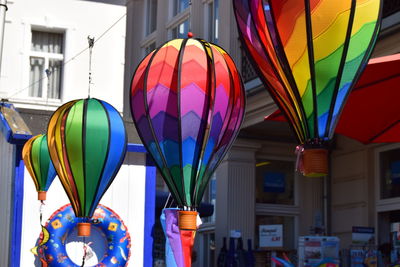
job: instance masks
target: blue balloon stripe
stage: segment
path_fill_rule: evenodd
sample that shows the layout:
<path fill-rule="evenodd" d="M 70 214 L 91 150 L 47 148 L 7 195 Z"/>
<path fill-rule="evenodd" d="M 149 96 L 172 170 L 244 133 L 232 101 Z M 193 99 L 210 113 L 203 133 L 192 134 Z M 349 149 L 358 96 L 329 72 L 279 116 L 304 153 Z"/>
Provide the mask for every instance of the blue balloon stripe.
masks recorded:
<path fill-rule="evenodd" d="M 124 124 L 118 112 L 109 104 L 103 101 L 100 101 L 103 105 L 109 117 L 110 123 L 110 134 L 109 149 L 104 167 L 103 173 L 99 183 L 98 189 L 96 195 L 95 200 L 92 204 L 92 207 L 89 214 L 92 214 L 97 206 L 98 203 L 108 187 L 116 175 L 122 163 L 125 154 L 126 148 L 126 134 Z"/>
<path fill-rule="evenodd" d="M 192 137 L 188 137 L 187 139 L 183 141 L 182 146 L 182 163 L 183 167 L 190 165 L 194 168 L 197 167 L 193 165 L 195 160 L 195 156 L 198 155 L 199 155 L 201 149 L 200 145 L 202 144 L 196 142 Z"/>
<path fill-rule="evenodd" d="M 47 181 L 45 186 L 45 190 L 47 191 L 52 183 L 54 179 L 57 174 L 56 175 L 56 171 L 51 161 L 50 161 L 48 170 Z"/>
<path fill-rule="evenodd" d="M 179 154 L 180 156 L 179 146 L 178 142 L 176 142 L 172 140 L 163 140 L 165 141 L 159 143 L 162 152 L 167 164 L 167 167 L 170 168 L 173 166 L 179 166 L 180 159 Z"/>

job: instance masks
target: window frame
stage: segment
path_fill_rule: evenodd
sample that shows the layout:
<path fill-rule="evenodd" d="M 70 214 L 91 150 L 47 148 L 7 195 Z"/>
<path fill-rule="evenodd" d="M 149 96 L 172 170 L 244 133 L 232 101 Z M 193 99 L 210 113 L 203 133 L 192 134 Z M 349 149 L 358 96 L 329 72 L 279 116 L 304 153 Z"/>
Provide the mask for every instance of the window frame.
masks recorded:
<path fill-rule="evenodd" d="M 258 210 L 261 212 L 264 210 L 276 210 L 281 211 L 288 212 L 288 214 L 298 214 L 300 206 L 299 199 L 299 188 L 300 184 L 299 181 L 300 177 L 299 173 L 295 170 L 293 170 L 294 180 L 294 195 L 293 204 L 279 204 L 259 203 L 255 202 L 256 208 L 256 214 Z M 278 156 L 261 153 L 256 156 L 256 161 L 260 160 L 264 160 L 269 161 L 267 160 L 282 161 L 291 162 L 295 165 L 297 160 L 292 157 Z M 256 170 L 254 179 L 257 179 L 256 174 Z"/>
<path fill-rule="evenodd" d="M 145 11 L 146 20 L 144 32 L 145 34 L 144 33 L 145 38 L 147 36 L 153 35 L 156 31 L 157 33 L 158 23 L 158 0 L 154 0 L 156 1 L 155 28 L 152 32 L 151 29 L 151 21 L 152 17 L 148 16 L 152 14 L 152 13 L 149 9 L 151 5 L 151 1 L 154 1 L 152 0 L 146 0 L 145 3 L 144 11 Z"/>
<path fill-rule="evenodd" d="M 216 1 L 220 0 L 203 0 L 202 2 L 204 10 L 204 26 L 203 24 L 204 29 L 204 33 L 203 33 L 206 38 L 207 41 L 213 43 L 218 44 L 218 26 L 220 26 L 216 24 L 216 9 L 215 5 Z M 210 12 L 209 5 L 212 4 L 212 12 Z M 219 20 L 219 14 L 217 14 L 218 22 Z M 211 25 L 210 26 L 210 21 L 212 21 Z M 218 10 L 219 12 L 219 8 L 218 6 Z M 218 3 L 219 6 L 219 2 Z"/>
<path fill-rule="evenodd" d="M 32 27 L 30 34 L 30 45 L 32 46 L 33 35 L 33 31 L 45 33 L 55 33 L 63 35 L 62 46 L 62 53 L 52 53 L 48 52 L 36 51 L 30 49 L 28 57 L 29 61 L 29 68 L 30 66 L 30 58 L 44 58 L 44 70 L 49 69 L 49 64 L 50 60 L 54 60 L 61 61 L 61 67 L 64 63 L 65 57 L 65 38 L 66 34 L 65 30 L 63 31 L 54 31 L 44 30 L 40 28 L 36 28 Z M 43 79 L 41 84 L 42 95 L 41 97 L 29 96 L 29 90 L 33 82 L 29 81 L 29 86 L 28 90 L 27 97 L 31 99 L 44 100 L 47 102 L 49 101 L 61 101 L 62 97 L 63 89 L 63 68 L 61 68 L 60 81 L 59 80 L 60 85 L 59 92 L 59 98 L 48 98 L 48 90 L 47 85 L 48 87 L 49 77 L 43 72 Z"/>
<path fill-rule="evenodd" d="M 177 38 L 172 35 L 172 33 L 173 29 L 179 27 L 180 24 L 185 22 L 187 19 L 189 24 L 188 31 L 189 31 L 191 21 L 190 10 L 190 6 L 181 12 L 174 15 L 174 1 L 176 0 L 170 0 L 169 17 L 169 19 L 165 27 L 167 31 L 168 40 L 169 39 Z"/>
<path fill-rule="evenodd" d="M 375 149 L 374 153 L 375 157 L 375 177 L 374 181 L 375 185 L 375 195 L 376 211 L 377 213 L 382 212 L 394 210 L 398 210 L 398 204 L 400 201 L 400 196 L 398 197 L 388 198 L 382 199 L 381 196 L 381 185 L 380 168 L 381 166 L 380 161 L 380 157 L 381 153 L 392 150 L 399 149 L 400 149 L 400 144 L 394 143 L 396 144 L 391 144 L 382 146 Z"/>

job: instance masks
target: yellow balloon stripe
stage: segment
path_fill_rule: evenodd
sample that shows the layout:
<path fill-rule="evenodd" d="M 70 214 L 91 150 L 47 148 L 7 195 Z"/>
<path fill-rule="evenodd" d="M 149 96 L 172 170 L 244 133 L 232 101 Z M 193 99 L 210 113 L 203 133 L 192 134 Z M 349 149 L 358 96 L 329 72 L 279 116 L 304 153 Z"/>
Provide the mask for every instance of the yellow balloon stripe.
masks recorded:
<path fill-rule="evenodd" d="M 33 143 L 37 138 L 41 136 L 40 134 L 29 139 L 25 144 L 22 151 L 22 155 L 24 163 L 34 183 L 37 192 L 38 190 L 39 192 L 39 185 L 37 179 L 35 179 L 36 175 L 32 164 L 31 152 Z"/>
<path fill-rule="evenodd" d="M 166 43 L 166 45 L 165 43 L 163 47 L 167 47 L 171 46 L 177 48 L 175 49 L 180 50 L 183 40 L 184 39 L 175 39 L 173 40 L 172 40 Z"/>
<path fill-rule="evenodd" d="M 314 48 L 314 60 L 318 61 L 327 57 L 340 47 L 342 46 L 345 40 L 347 30 L 348 26 L 348 22 L 350 14 L 350 10 L 347 10 L 342 13 L 338 14 L 337 19 L 321 34 L 313 38 Z M 313 21 L 313 26 L 319 23 L 319 20 Z"/>
<path fill-rule="evenodd" d="M 61 133 L 55 129 L 60 129 L 62 117 L 72 105 L 74 105 L 77 100 L 73 101 L 69 102 L 62 107 L 64 108 L 60 108 L 54 113 L 49 122 L 47 135 L 48 139 L 48 143 L 49 151 L 54 166 L 57 172 L 60 179 L 64 182 L 70 185 L 70 181 L 65 165 L 61 163 L 64 162 L 63 158 L 62 147 L 56 144 L 60 143 L 61 137 Z M 69 199 L 74 210 L 77 214 L 80 210 L 79 205 L 77 201 L 78 197 L 68 188 L 64 187 Z"/>

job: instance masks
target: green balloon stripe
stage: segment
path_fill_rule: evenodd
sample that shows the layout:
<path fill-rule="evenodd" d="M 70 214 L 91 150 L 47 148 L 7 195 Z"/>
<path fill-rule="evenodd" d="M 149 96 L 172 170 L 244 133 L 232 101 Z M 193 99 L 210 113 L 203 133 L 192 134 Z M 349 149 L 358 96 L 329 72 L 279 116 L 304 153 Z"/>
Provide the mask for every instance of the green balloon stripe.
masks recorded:
<path fill-rule="evenodd" d="M 338 69 L 343 51 L 343 45 L 342 45 L 326 58 L 320 60 L 315 63 L 315 69 L 317 76 L 316 82 L 317 88 L 317 103 L 318 117 L 326 112 L 331 107 L 324 102 L 328 101 L 330 103 L 332 97 Z M 367 49 L 368 43 L 363 42 L 364 39 L 370 39 L 374 31 L 376 21 L 362 26 L 359 31 L 352 36 L 350 40 L 348 52 L 345 65 L 343 71 L 343 76 L 340 84 L 339 89 L 346 83 L 352 80 Z M 302 97 L 302 103 L 304 107 L 309 127 L 310 127 L 310 133 L 313 137 L 314 133 L 311 129 L 313 126 L 314 120 L 310 118 L 314 116 L 314 114 L 311 85 L 309 80 L 305 93 Z"/>
<path fill-rule="evenodd" d="M 48 151 L 47 144 L 47 140 L 46 136 L 42 136 L 44 137 L 39 138 L 34 142 L 39 141 L 40 145 L 40 155 L 39 153 L 40 161 L 40 181 L 39 185 L 42 192 L 43 190 L 44 192 L 48 176 L 47 178 L 50 165 L 50 157 Z"/>
<path fill-rule="evenodd" d="M 86 202 L 83 210 L 87 217 L 89 213 L 91 204 L 95 199 L 97 190 L 102 174 L 105 162 L 108 154 L 110 133 L 109 120 L 108 116 L 102 105 L 96 100 L 90 99 L 86 101 L 86 117 L 84 123 L 85 130 L 84 135 L 85 140 L 84 141 L 85 173 L 86 178 L 85 183 Z"/>
<path fill-rule="evenodd" d="M 42 175 L 40 161 L 40 153 L 41 155 L 40 146 L 40 142 L 36 142 L 39 141 L 36 139 L 32 144 L 31 157 L 33 169 L 35 173 L 39 187 L 40 189 L 42 186 Z"/>
<path fill-rule="evenodd" d="M 84 187 L 84 175 L 83 166 L 82 135 L 83 127 L 82 129 L 83 113 L 84 101 L 80 100 L 73 105 L 69 111 L 67 119 L 65 125 L 66 147 L 68 155 L 73 155 L 73 157 L 68 158 L 66 164 L 69 163 L 74 179 L 77 189 L 79 200 L 81 207 L 84 207 L 85 200 Z"/>
<path fill-rule="evenodd" d="M 192 200 L 191 195 L 193 195 L 192 189 L 193 191 L 195 183 L 193 182 L 196 182 L 192 180 L 192 177 L 196 177 L 196 174 L 193 172 L 195 171 L 193 167 L 192 169 L 192 165 L 187 165 L 183 168 L 184 182 L 185 180 L 184 184 L 185 188 L 184 189 L 185 193 L 185 197 L 187 201 L 188 205 L 188 206 L 192 206 Z"/>

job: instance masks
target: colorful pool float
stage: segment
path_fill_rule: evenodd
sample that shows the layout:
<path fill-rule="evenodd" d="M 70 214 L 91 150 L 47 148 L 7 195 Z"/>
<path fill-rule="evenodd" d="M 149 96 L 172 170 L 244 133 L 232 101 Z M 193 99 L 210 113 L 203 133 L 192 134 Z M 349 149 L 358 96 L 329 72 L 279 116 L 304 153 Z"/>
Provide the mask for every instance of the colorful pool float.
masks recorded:
<path fill-rule="evenodd" d="M 126 266 L 129 259 L 131 243 L 129 234 L 127 228 L 117 214 L 110 209 L 102 205 L 98 205 L 90 221 L 93 227 L 98 228 L 107 241 L 107 251 L 95 267 L 112 266 Z M 72 232 L 81 219 L 76 217 L 70 204 L 66 204 L 51 215 L 45 226 L 49 233 L 49 239 L 42 247 L 45 260 L 51 267 L 80 267 L 76 264 L 68 257 L 65 246 L 67 238 Z"/>

